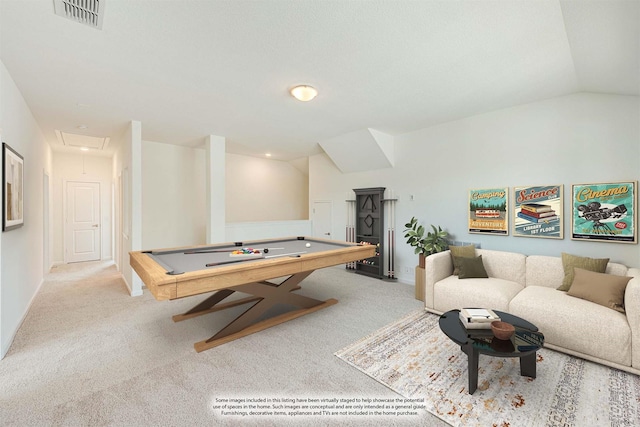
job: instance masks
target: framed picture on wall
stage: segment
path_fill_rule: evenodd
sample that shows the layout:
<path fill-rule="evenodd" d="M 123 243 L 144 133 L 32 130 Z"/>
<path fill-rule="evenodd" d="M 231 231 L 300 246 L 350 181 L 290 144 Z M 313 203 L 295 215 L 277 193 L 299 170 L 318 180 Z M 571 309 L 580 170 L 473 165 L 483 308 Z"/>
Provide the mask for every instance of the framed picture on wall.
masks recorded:
<path fill-rule="evenodd" d="M 473 189 L 469 191 L 469 212 L 468 229 L 470 233 L 508 235 L 509 231 L 508 222 L 508 188 L 495 188 L 491 189 Z"/>
<path fill-rule="evenodd" d="M 2 182 L 3 188 L 2 192 L 3 198 L 3 231 L 11 230 L 23 226 L 24 222 L 24 166 L 23 157 L 19 154 L 7 144 L 3 142 L 3 156 L 3 177 Z"/>
<path fill-rule="evenodd" d="M 527 237 L 534 237 L 563 239 L 563 185 L 548 185 L 544 186 L 514 187 L 514 201 L 513 232 L 514 236 Z"/>
<path fill-rule="evenodd" d="M 578 184 L 572 185 L 572 239 L 580 240 L 627 243 L 637 243 L 637 181 L 585 184 Z"/>

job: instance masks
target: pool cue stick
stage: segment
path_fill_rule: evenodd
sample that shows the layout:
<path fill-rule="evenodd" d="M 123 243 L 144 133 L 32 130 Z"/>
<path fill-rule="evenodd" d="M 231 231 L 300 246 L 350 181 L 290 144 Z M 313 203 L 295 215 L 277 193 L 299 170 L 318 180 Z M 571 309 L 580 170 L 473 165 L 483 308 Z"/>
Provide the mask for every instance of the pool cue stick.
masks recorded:
<path fill-rule="evenodd" d="M 355 234 L 353 224 L 352 216 L 354 213 L 354 202 L 350 198 L 351 196 L 348 192 L 346 201 L 347 203 L 346 219 L 345 234 L 345 239 L 347 242 L 351 242 L 355 243 Z M 351 261 L 346 263 L 345 267 L 348 269 L 355 269 L 355 261 Z"/>
<path fill-rule="evenodd" d="M 232 252 L 238 249 L 235 249 L 231 250 L 213 250 L 193 251 L 185 251 L 184 254 L 191 254 L 210 253 L 228 253 Z"/>
<path fill-rule="evenodd" d="M 355 200 L 352 204 L 351 209 L 351 238 L 352 242 L 357 243 L 356 230 L 357 232 L 357 213 L 356 204 Z M 352 268 L 355 269 L 357 268 L 357 261 L 352 261 Z"/>
<path fill-rule="evenodd" d="M 307 251 L 299 251 L 301 252 L 296 252 L 284 254 L 280 254 L 264 256 L 263 258 L 267 259 L 272 258 L 282 257 L 289 256 L 293 256 L 307 253 Z"/>
<path fill-rule="evenodd" d="M 390 232 L 389 243 L 389 264 L 390 264 L 388 277 L 392 279 L 394 275 L 393 254 L 393 193 L 390 189 L 390 193 L 389 214 L 389 228 Z"/>
<path fill-rule="evenodd" d="M 263 257 L 254 257 L 252 258 L 245 258 L 241 259 L 224 261 L 211 263 L 208 263 L 204 266 L 209 267 L 216 266 L 220 265 L 236 263 L 249 261 L 259 259 L 263 259 Z"/>
<path fill-rule="evenodd" d="M 391 231 L 390 226 L 391 216 L 389 208 L 390 206 L 390 201 L 389 203 L 385 203 L 385 210 L 387 210 L 387 249 L 388 247 L 387 254 L 387 277 L 390 278 L 391 276 L 390 245 L 391 239 Z"/>
<path fill-rule="evenodd" d="M 391 263 L 390 272 L 390 278 L 394 278 L 395 274 L 394 268 L 395 268 L 394 262 L 395 250 L 395 230 L 394 226 L 395 220 L 394 210 L 395 204 L 393 191 L 390 189 L 391 197 L 391 202 L 389 208 L 391 220 L 390 221 L 391 237 L 389 245 L 390 259 L 390 265 Z"/>
<path fill-rule="evenodd" d="M 215 253 L 230 253 L 240 249 L 233 249 L 231 250 L 212 250 L 192 251 L 187 251 L 183 253 L 185 254 L 194 254 Z M 281 250 L 285 248 L 264 248 L 263 251 L 266 249 L 269 250 Z"/>
<path fill-rule="evenodd" d="M 267 259 L 280 257 L 300 255 L 301 254 L 307 253 L 307 251 L 303 251 L 299 252 L 296 252 L 285 254 L 272 255 L 268 256 L 255 257 L 251 258 L 251 257 L 247 258 L 217 262 L 209 263 L 204 266 L 209 267 L 221 265 L 234 263 L 243 262 L 259 259 Z"/>
<path fill-rule="evenodd" d="M 392 267 L 391 268 L 391 277 L 395 279 L 395 243 L 396 245 L 395 238 L 395 211 L 396 201 L 392 190 L 392 192 L 391 213 L 392 218 L 391 227 L 392 232 L 391 253 L 392 253 L 391 258 Z"/>

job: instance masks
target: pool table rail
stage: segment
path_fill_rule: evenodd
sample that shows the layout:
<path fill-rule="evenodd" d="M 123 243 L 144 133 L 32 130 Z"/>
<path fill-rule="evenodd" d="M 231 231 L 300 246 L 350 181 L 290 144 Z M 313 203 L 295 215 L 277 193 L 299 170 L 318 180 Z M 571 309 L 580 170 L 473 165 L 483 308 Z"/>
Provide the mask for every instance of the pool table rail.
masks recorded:
<path fill-rule="evenodd" d="M 158 300 L 171 300 L 228 288 L 247 283 L 271 279 L 341 264 L 368 258 L 375 255 L 375 247 L 371 245 L 359 245 L 353 244 L 328 251 L 304 253 L 296 256 L 287 256 L 265 259 L 258 259 L 210 268 L 182 273 L 177 275 L 168 275 L 165 267 L 149 256 L 148 251 L 140 251 L 130 252 L 130 264 L 153 295 Z M 182 247 L 163 250 L 158 252 L 194 249 L 194 247 Z M 251 245 L 267 244 L 271 241 L 252 241 Z M 212 245 L 203 245 L 203 249 Z M 319 241 L 324 239 L 313 239 Z"/>

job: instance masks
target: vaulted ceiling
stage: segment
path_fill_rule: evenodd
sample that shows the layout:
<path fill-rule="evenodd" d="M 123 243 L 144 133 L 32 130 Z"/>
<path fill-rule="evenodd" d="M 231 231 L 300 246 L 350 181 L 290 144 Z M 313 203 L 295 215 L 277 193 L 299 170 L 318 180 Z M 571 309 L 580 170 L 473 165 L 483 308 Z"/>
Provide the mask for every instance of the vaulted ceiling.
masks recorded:
<path fill-rule="evenodd" d="M 102 138 L 119 136 L 131 120 L 141 121 L 144 140 L 198 146 L 206 135 L 226 136 L 228 152 L 256 155 L 271 152 L 276 159 L 289 160 L 321 152 L 319 142 L 367 128 L 394 135 L 493 110 L 581 91 L 639 96 L 640 84 L 640 2 L 636 0 L 437 1 L 381 0 L 286 0 L 172 1 L 102 0 L 105 7 L 101 30 L 54 15 L 53 0 L 0 0 L 0 57 L 24 97 L 50 145 L 60 147 L 56 131 Z M 305 104 L 290 97 L 289 88 L 303 82 L 320 90 L 316 99 Z"/>

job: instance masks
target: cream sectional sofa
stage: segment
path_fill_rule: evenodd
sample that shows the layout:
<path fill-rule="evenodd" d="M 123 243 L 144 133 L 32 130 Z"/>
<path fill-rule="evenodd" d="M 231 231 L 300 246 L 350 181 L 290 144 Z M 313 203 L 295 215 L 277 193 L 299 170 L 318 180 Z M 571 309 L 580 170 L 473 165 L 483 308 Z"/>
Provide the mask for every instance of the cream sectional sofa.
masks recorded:
<path fill-rule="evenodd" d="M 625 314 L 601 305 L 569 295 L 565 292 L 556 290 L 562 283 L 564 271 L 561 257 L 526 255 L 517 253 L 482 249 L 476 249 L 476 256 L 482 255 L 482 261 L 489 278 L 474 278 L 460 279 L 452 274 L 453 264 L 449 250 L 426 257 L 425 274 L 425 306 L 427 311 L 438 314 L 454 309 L 466 307 L 484 307 L 512 313 L 535 324 L 545 336 L 545 347 L 571 354 L 589 360 L 640 375 L 640 269 L 627 267 L 621 264 L 609 262 L 605 273 L 633 277 L 628 283 L 625 292 Z"/>

